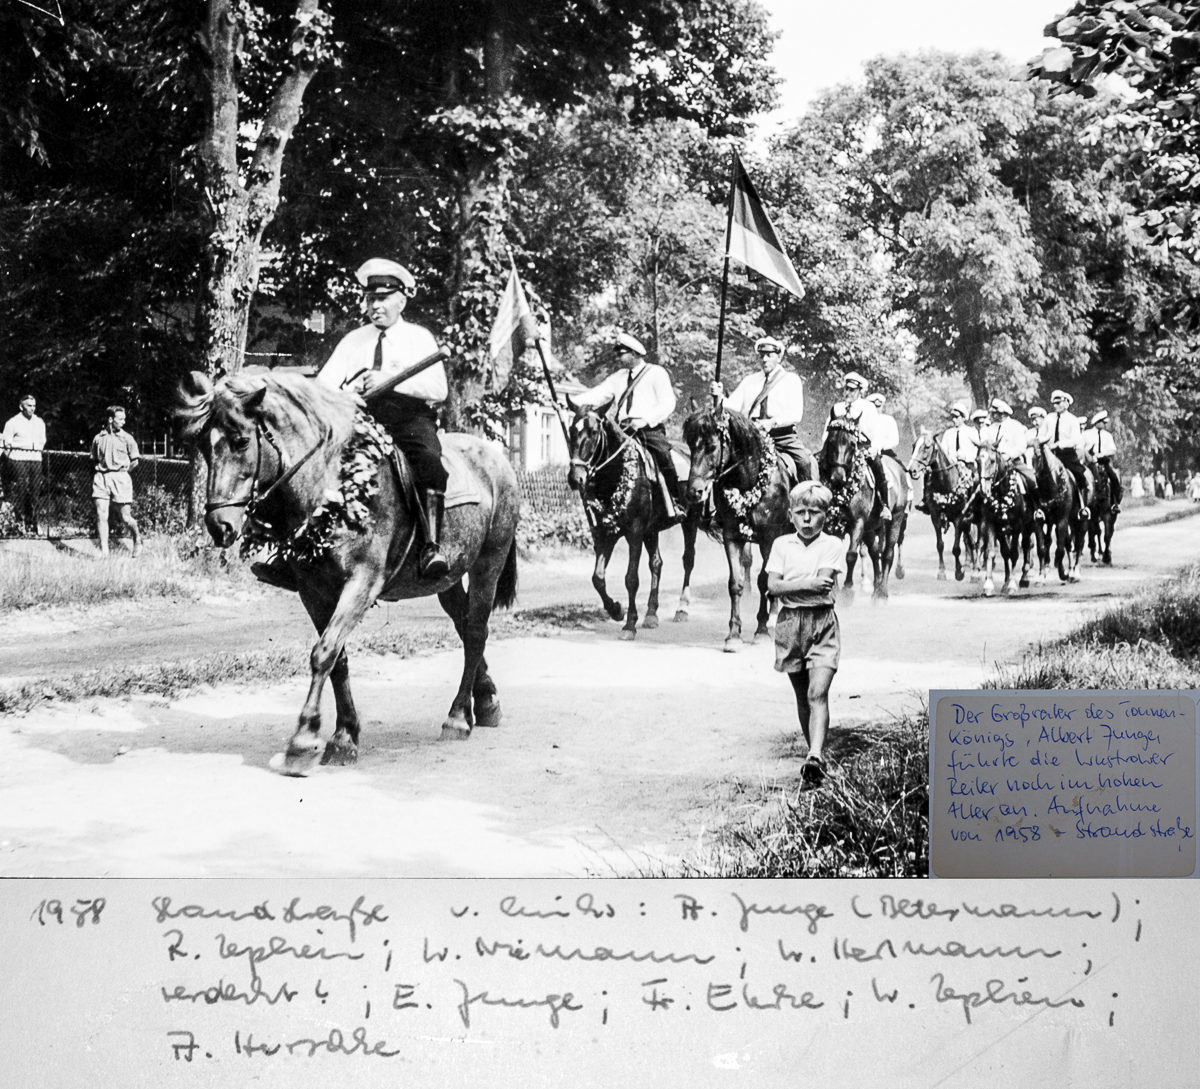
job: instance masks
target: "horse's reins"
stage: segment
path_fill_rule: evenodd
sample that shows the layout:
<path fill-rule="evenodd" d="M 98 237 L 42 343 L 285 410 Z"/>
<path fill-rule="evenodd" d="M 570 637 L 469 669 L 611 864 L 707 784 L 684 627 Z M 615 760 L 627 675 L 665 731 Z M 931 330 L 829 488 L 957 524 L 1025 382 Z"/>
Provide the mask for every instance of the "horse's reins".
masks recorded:
<path fill-rule="evenodd" d="M 280 487 L 292 479 L 303 465 L 315 455 L 328 441 L 331 431 L 323 427 L 320 439 L 296 463 L 287 468 L 260 496 L 256 496 L 262 462 L 262 440 L 264 436 L 275 451 L 282 467 L 287 463 L 286 455 L 266 425 L 259 419 L 255 425 L 256 445 L 256 462 L 248 496 L 243 499 L 226 499 L 207 502 L 205 508 L 206 514 L 218 509 L 229 507 L 246 507 L 248 514 L 251 508 L 265 501 Z"/>

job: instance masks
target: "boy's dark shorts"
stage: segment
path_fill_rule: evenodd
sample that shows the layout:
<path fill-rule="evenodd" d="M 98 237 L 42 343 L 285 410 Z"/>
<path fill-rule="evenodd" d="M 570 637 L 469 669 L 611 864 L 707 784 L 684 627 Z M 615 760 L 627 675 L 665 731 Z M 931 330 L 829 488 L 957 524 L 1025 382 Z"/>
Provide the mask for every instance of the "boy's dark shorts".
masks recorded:
<path fill-rule="evenodd" d="M 840 628 L 833 605 L 814 608 L 783 607 L 779 611 L 775 631 L 776 660 L 775 667 L 777 671 L 790 673 L 818 667 L 837 670 L 840 660 Z"/>

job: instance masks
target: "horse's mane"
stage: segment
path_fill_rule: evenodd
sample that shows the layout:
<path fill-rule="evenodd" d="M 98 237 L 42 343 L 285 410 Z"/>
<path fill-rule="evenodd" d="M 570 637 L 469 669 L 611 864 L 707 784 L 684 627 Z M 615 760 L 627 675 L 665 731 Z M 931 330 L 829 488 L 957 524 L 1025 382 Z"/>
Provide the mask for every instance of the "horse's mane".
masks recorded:
<path fill-rule="evenodd" d="M 351 431 L 355 410 L 354 399 L 345 392 L 327 387 L 308 377 L 289 373 L 257 375 L 234 374 L 223 377 L 214 384 L 208 377 L 198 372 L 191 372 L 192 391 L 181 388 L 176 415 L 181 420 L 184 434 L 194 437 L 211 424 L 220 425 L 230 422 L 246 426 L 250 423 L 242 407 L 252 395 L 265 389 L 264 414 L 277 418 L 300 416 L 321 421 L 332 429 L 335 441 Z"/>
<path fill-rule="evenodd" d="M 724 408 L 723 414 L 727 421 L 731 455 L 736 460 L 761 453 L 763 445 L 761 433 L 744 413 Z M 690 447 L 703 435 L 713 433 L 718 426 L 718 415 L 711 409 L 704 409 L 686 417 L 683 426 L 683 437 Z"/>

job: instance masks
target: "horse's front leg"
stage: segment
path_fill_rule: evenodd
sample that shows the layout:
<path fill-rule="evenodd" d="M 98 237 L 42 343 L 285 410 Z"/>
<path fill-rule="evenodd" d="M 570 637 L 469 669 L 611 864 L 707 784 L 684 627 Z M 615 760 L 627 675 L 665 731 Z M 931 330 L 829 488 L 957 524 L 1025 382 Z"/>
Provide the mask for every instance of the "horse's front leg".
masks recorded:
<path fill-rule="evenodd" d="M 623 610 L 621 605 L 608 596 L 606 585 L 606 572 L 607 566 L 619 537 L 600 534 L 596 534 L 594 538 L 595 564 L 592 579 L 593 585 L 600 597 L 605 611 L 611 619 L 619 621 L 623 619 Z"/>
<path fill-rule="evenodd" d="M 994 532 L 991 525 L 985 522 L 980 529 L 980 538 L 979 547 L 982 560 L 981 564 L 982 588 L 984 596 L 991 597 L 994 592 L 994 582 L 993 575 L 995 560 Z"/>
<path fill-rule="evenodd" d="M 344 642 L 382 588 L 383 569 L 365 564 L 344 585 L 332 613 L 311 652 L 310 661 L 312 674 L 308 694 L 300 714 L 298 728 L 290 740 L 281 771 L 288 775 L 304 775 L 321 759 L 323 746 L 320 740 L 320 699 L 325 681 L 340 660 L 335 683 L 335 700 L 340 692 L 344 701 L 349 697 L 348 665 L 344 653 Z M 352 762 L 357 753 L 358 720 L 352 701 L 345 705 L 338 700 L 338 727 L 345 730 L 330 758 L 331 762 Z"/>
<path fill-rule="evenodd" d="M 1031 556 L 1033 533 L 1032 529 L 1027 525 L 1020 530 L 1020 544 L 1023 560 L 1021 574 L 1018 585 L 1022 589 L 1029 587 L 1030 583 L 1029 575 L 1031 568 Z"/>
<path fill-rule="evenodd" d="M 336 704 L 336 731 L 325 746 L 320 763 L 342 766 L 355 764 L 357 760 L 360 725 L 350 688 L 348 660 L 344 647 L 338 655 L 330 673 Z M 323 633 L 328 626 L 337 602 L 319 594 L 310 586 L 301 586 L 300 591 L 301 599 L 319 634 Z"/>
<path fill-rule="evenodd" d="M 663 563 L 658 532 L 647 533 L 645 538 L 651 579 L 647 608 L 647 613 L 643 621 L 643 628 L 648 629 L 656 628 L 659 624 L 658 611 L 660 582 Z"/>
<path fill-rule="evenodd" d="M 889 578 L 894 559 L 897 538 L 902 524 L 903 513 L 888 524 L 885 533 L 881 534 L 882 550 L 878 549 L 878 542 L 868 542 L 868 548 L 874 571 L 873 601 L 886 601 L 889 596 Z"/>
<path fill-rule="evenodd" d="M 729 570 L 728 588 L 730 600 L 730 615 L 728 632 L 724 644 L 724 651 L 732 653 L 741 649 L 741 623 L 740 612 L 741 596 L 744 588 L 745 570 L 742 560 L 742 545 L 735 539 L 726 536 L 724 543 Z"/>
<path fill-rule="evenodd" d="M 1016 531 L 1003 530 L 1000 537 L 1001 554 L 1004 566 L 1004 580 L 1001 593 L 1009 596 L 1014 590 L 1014 575 L 1018 560 L 1019 539 Z"/>
<path fill-rule="evenodd" d="M 464 665 L 459 686 L 441 731 L 441 740 L 462 740 L 469 737 L 478 717 L 487 716 L 487 721 L 479 721 L 479 725 L 496 726 L 499 722 L 499 705 L 495 698 L 495 686 L 487 675 L 485 652 L 489 629 L 489 619 L 496 600 L 497 585 L 508 556 L 508 547 L 501 546 L 483 551 L 469 571 L 466 608 L 462 611 L 461 627 L 456 624 L 464 644 Z M 461 598 L 455 595 L 448 608 L 461 608 Z"/>
<path fill-rule="evenodd" d="M 757 643 L 760 637 L 769 635 L 768 622 L 771 610 L 771 602 L 767 592 L 768 576 L 766 570 L 766 565 L 772 545 L 771 541 L 764 540 L 760 545 L 761 565 L 756 584 L 760 595 L 758 610 L 756 616 L 756 629 L 751 643 Z"/>
<path fill-rule="evenodd" d="M 673 619 L 677 622 L 686 622 L 689 616 L 690 596 L 690 580 L 695 562 L 695 547 L 698 531 L 698 512 L 696 517 L 689 516 L 683 524 L 684 548 L 682 560 L 684 572 L 683 584 L 677 610 Z"/>
<path fill-rule="evenodd" d="M 640 584 L 638 572 L 643 548 L 642 537 L 627 535 L 628 550 L 629 554 L 625 582 L 628 598 L 626 621 L 618 637 L 624 640 L 633 640 L 636 636 L 638 613 L 636 606 L 636 595 Z"/>
<path fill-rule="evenodd" d="M 842 591 L 842 598 L 848 602 L 852 601 L 855 594 L 854 575 L 865 530 L 865 520 L 859 519 L 854 522 L 851 528 L 847 553 L 847 571 L 844 585 Z"/>

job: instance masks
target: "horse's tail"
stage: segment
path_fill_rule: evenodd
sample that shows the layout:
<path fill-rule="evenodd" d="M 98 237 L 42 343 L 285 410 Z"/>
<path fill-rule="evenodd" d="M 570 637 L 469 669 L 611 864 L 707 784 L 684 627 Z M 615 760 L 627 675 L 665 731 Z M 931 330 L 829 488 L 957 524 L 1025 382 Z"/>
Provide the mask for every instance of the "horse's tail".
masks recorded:
<path fill-rule="evenodd" d="M 515 537 L 511 544 L 507 558 L 497 584 L 494 607 L 510 608 L 516 600 L 518 584 L 517 555 L 517 545 Z"/>

